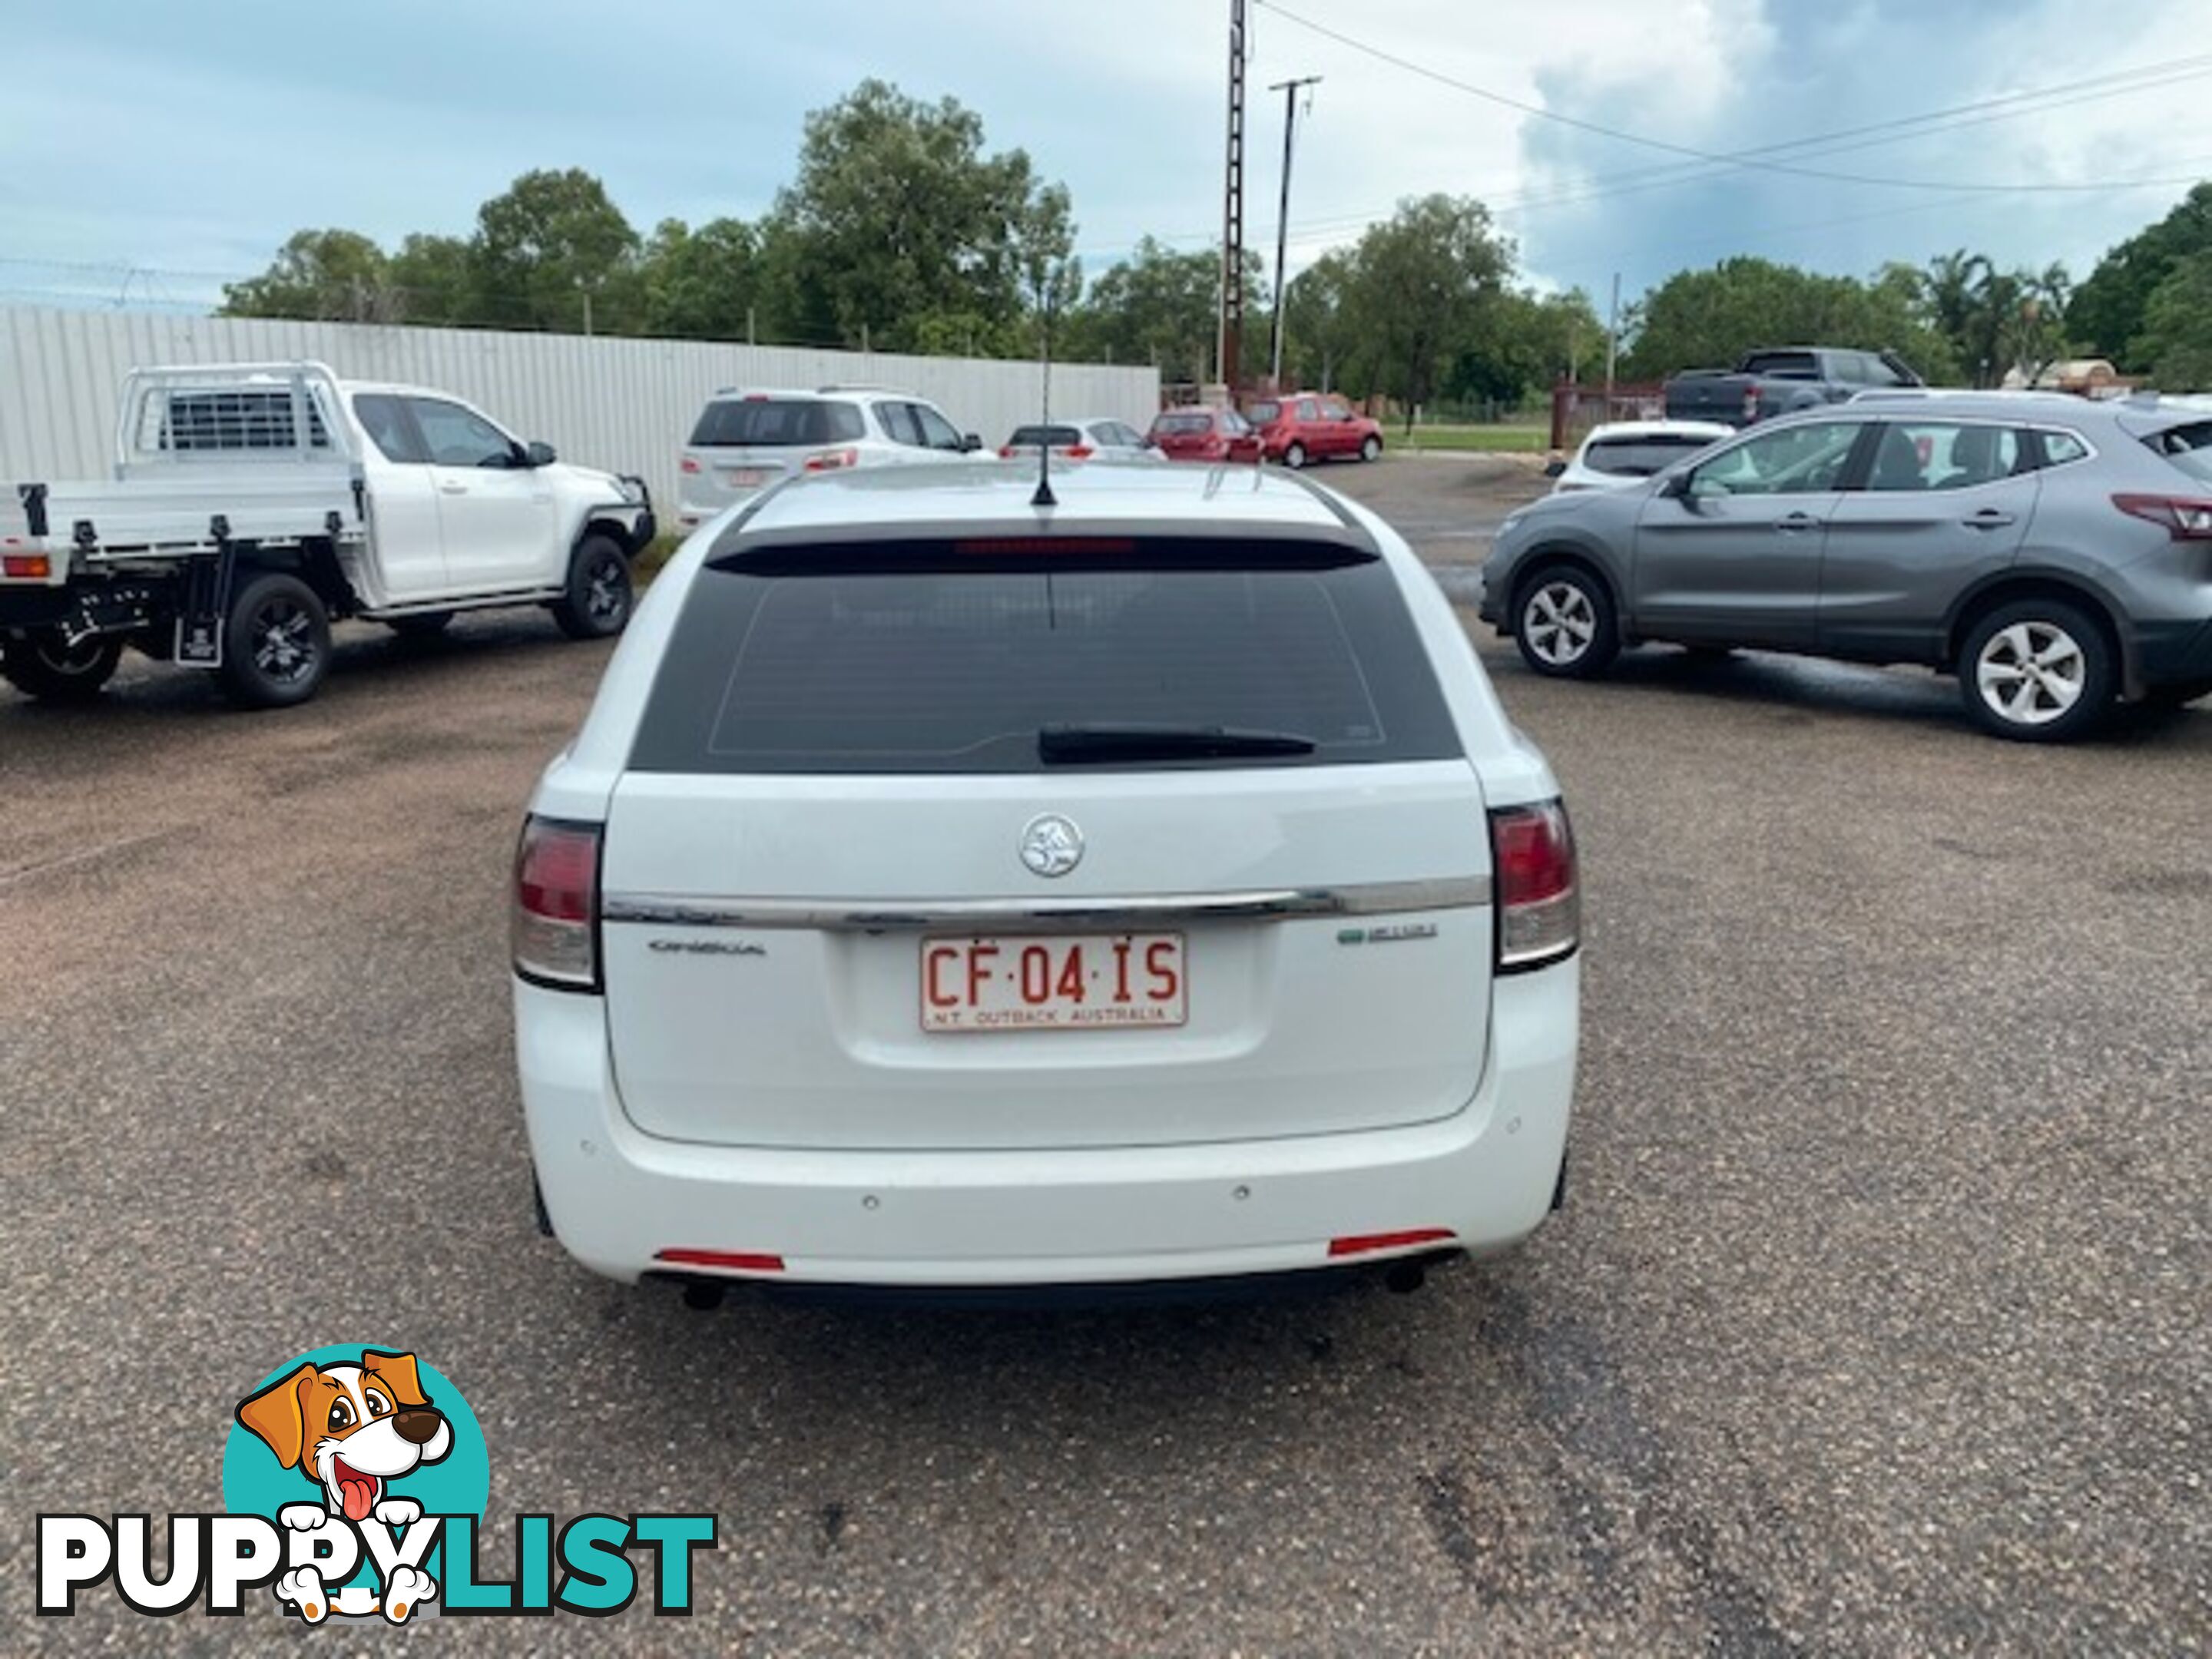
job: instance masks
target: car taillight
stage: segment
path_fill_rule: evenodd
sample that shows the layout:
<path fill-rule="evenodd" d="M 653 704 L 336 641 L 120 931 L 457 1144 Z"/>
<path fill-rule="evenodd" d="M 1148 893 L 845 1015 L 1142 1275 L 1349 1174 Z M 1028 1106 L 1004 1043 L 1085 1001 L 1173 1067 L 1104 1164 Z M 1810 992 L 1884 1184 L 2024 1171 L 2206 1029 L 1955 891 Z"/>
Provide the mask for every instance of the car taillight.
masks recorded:
<path fill-rule="evenodd" d="M 2128 493 L 2112 495 L 2112 503 L 2122 512 L 2160 526 L 2174 540 L 2212 540 L 2212 500 Z"/>
<path fill-rule="evenodd" d="M 597 955 L 597 887 L 600 844 L 599 826 L 532 816 L 526 822 L 516 854 L 510 932 L 513 963 L 517 975 L 532 982 L 556 988 L 597 991 L 599 983 Z"/>
<path fill-rule="evenodd" d="M 1746 387 L 1743 394 L 1742 416 L 1746 423 L 1754 422 L 1758 417 L 1759 404 L 1758 388 L 1754 386 Z"/>
<path fill-rule="evenodd" d="M 29 555 L 10 555 L 0 556 L 0 575 L 9 579 L 44 580 L 51 578 L 52 566 L 48 556 L 43 554 Z"/>
<path fill-rule="evenodd" d="M 1016 453 L 1013 445 L 1008 444 L 1000 446 L 998 453 L 1000 459 L 1012 459 Z"/>
<path fill-rule="evenodd" d="M 818 452 L 806 457 L 803 464 L 805 471 L 818 472 L 840 470 L 857 465 L 860 453 L 853 447 Z"/>
<path fill-rule="evenodd" d="M 1079 460 L 1089 458 L 1095 452 L 1091 446 L 1079 444 L 1064 447 L 1060 453 L 1068 459 Z"/>
<path fill-rule="evenodd" d="M 1574 952 L 1579 938 L 1579 902 L 1576 855 L 1571 826 L 1563 805 L 1556 799 L 1530 805 L 1492 810 L 1490 823 L 1497 894 L 1497 969 L 1501 973 L 1527 970 L 1561 960 Z"/>
<path fill-rule="evenodd" d="M 696 458 L 685 454 L 680 459 L 680 469 L 683 473 L 689 475 L 698 475 L 702 471 L 701 465 Z"/>

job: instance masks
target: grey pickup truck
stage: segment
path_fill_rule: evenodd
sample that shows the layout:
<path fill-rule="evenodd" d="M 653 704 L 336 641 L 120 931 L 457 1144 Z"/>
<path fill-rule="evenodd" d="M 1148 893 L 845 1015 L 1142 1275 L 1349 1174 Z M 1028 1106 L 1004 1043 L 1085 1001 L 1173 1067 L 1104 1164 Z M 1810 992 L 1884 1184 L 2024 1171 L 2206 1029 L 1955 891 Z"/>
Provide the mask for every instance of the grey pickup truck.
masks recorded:
<path fill-rule="evenodd" d="M 1758 350 L 1746 355 L 1733 370 L 1689 370 L 1664 382 L 1664 410 L 1668 419 L 1714 421 L 1741 428 L 1770 416 L 1845 401 L 1862 391 L 1922 386 L 1920 376 L 1892 353 L 1844 349 L 1800 347 Z"/>

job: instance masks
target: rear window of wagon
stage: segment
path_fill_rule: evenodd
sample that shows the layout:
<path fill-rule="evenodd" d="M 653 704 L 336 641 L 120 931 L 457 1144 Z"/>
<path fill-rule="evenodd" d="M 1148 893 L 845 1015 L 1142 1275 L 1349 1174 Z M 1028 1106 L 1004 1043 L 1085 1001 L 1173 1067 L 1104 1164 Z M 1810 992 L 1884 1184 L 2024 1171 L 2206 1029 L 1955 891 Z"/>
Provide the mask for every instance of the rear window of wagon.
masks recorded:
<path fill-rule="evenodd" d="M 1310 754 L 1132 762 L 1125 769 L 1366 763 L 1456 757 L 1457 733 L 1394 575 L 1380 561 L 1332 544 L 1191 540 L 1129 543 L 1100 555 L 955 550 L 1004 543 L 860 544 L 750 553 L 702 569 L 673 630 L 629 760 L 637 772 L 696 774 L 1017 774 L 1045 771 L 1039 732 L 1066 726 L 1281 733 L 1310 740 Z"/>

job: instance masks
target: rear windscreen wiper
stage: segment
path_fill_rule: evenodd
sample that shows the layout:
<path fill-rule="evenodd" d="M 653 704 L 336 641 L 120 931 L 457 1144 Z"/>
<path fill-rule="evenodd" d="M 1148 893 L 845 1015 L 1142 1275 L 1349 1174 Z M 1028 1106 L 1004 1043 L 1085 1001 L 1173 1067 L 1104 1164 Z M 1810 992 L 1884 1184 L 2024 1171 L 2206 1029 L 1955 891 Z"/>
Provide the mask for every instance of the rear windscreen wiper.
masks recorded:
<path fill-rule="evenodd" d="M 1312 739 L 1294 733 L 1221 727 L 1066 725 L 1042 727 L 1037 736 L 1039 758 L 1047 764 L 1110 763 L 1137 761 L 1260 757 L 1312 754 L 1316 746 Z"/>

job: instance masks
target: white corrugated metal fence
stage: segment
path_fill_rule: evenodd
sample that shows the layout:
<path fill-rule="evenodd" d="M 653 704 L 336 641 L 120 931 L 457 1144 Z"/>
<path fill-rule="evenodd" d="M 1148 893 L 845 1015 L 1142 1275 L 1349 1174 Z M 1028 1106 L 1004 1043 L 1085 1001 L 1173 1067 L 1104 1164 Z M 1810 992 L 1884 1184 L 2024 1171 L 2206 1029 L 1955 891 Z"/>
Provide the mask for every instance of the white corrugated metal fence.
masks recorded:
<path fill-rule="evenodd" d="M 933 399 L 960 427 L 994 446 L 1039 410 L 1040 372 L 1037 364 L 676 341 L 0 307 L 0 482 L 101 477 L 110 471 L 118 388 L 128 369 L 156 364 L 311 359 L 328 363 L 342 378 L 402 381 L 447 390 L 477 405 L 524 439 L 550 441 L 564 459 L 646 477 L 669 528 L 672 526 L 678 452 L 708 395 L 723 386 L 799 386 L 856 382 L 894 386 Z M 1066 415 L 1115 416 L 1143 428 L 1158 408 L 1158 374 L 1152 368 L 1057 364 L 1052 373 L 1052 407 Z"/>

